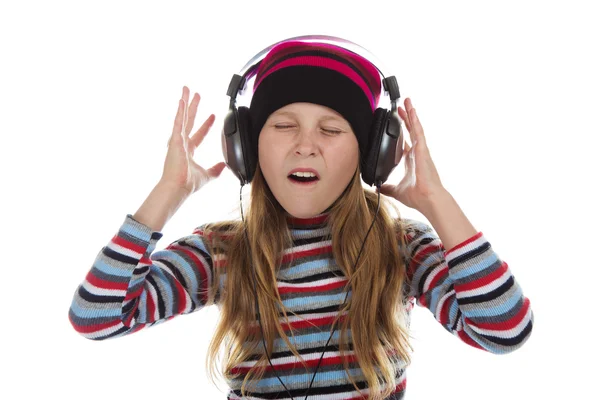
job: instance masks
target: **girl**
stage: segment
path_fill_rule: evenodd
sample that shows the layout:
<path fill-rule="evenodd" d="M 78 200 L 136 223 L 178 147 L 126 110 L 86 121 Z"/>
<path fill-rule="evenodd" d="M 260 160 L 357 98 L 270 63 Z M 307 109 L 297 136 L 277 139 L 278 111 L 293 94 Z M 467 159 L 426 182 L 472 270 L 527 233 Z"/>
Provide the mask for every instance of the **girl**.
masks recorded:
<path fill-rule="evenodd" d="M 226 351 L 222 370 L 231 388 L 227 399 L 404 399 L 406 384 L 406 369 L 410 363 L 409 322 L 414 303 L 430 310 L 439 324 L 469 346 L 500 355 L 520 348 L 532 334 L 533 315 L 529 302 L 505 262 L 500 259 L 482 233 L 474 228 L 441 182 L 429 152 L 421 124 L 409 98 L 396 110 L 410 133 L 412 147 L 405 142 L 400 154 L 406 162 L 406 175 L 399 183 L 379 184 L 375 193 L 362 187 L 361 174 L 372 145 L 369 137 L 381 91 L 381 79 L 375 66 L 365 58 L 342 47 L 325 43 L 288 40 L 273 46 L 258 66 L 250 108 L 241 113 L 233 129 L 245 129 L 248 152 L 256 154 L 257 164 L 250 170 L 251 200 L 245 220 L 203 224 L 162 250 L 154 251 L 165 224 L 187 198 L 220 174 L 226 165 L 223 161 L 206 170 L 194 162 L 193 154 L 214 122 L 214 114 L 190 137 L 200 97 L 196 93 L 189 104 L 189 89 L 184 87 L 169 144 L 162 177 L 138 211 L 127 216 L 115 236 L 102 249 L 82 284 L 76 290 L 68 315 L 74 329 L 88 339 L 99 340 L 123 336 L 214 304 L 220 308 L 220 320 L 210 346 L 207 364 L 212 379 L 217 373 L 216 356 L 223 345 Z M 380 208 L 381 193 L 421 212 L 431 224 L 404 218 L 392 218 L 385 207 Z"/>

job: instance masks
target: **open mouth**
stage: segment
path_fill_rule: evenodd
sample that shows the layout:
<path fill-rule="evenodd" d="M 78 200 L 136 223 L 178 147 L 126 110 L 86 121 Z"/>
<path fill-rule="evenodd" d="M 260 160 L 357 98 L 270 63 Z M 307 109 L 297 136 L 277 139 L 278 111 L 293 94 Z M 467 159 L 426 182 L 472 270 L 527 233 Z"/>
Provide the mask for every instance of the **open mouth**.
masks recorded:
<path fill-rule="evenodd" d="M 315 182 L 319 180 L 316 176 L 300 176 L 293 174 L 292 174 L 288 176 L 288 179 L 292 180 L 293 182 L 302 183 L 310 183 Z"/>

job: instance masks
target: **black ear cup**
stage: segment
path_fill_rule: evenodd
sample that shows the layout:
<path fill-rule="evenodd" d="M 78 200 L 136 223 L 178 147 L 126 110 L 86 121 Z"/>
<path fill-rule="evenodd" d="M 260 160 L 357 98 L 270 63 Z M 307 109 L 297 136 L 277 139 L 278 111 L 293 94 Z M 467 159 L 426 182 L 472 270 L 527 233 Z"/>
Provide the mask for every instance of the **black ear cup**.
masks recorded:
<path fill-rule="evenodd" d="M 225 161 L 227 165 L 238 178 L 242 185 L 251 182 L 256 166 L 256 161 L 257 157 L 249 139 L 249 130 L 250 126 L 249 109 L 246 107 L 231 107 L 225 117 L 222 134 L 222 149 Z"/>
<path fill-rule="evenodd" d="M 361 173 L 363 181 L 370 186 L 372 186 L 375 180 L 375 176 L 378 156 L 381 140 L 381 136 L 385 125 L 385 120 L 387 116 L 387 110 L 382 108 L 377 108 L 375 111 L 369 135 L 369 143 L 367 153 L 362 155 L 361 164 Z"/>
<path fill-rule="evenodd" d="M 401 121 L 396 111 L 395 113 L 382 108 L 376 108 L 373 120 L 371 127 L 368 151 L 361 161 L 361 168 L 362 178 L 365 183 L 370 186 L 379 183 L 383 184 L 401 160 L 403 147 L 403 136 L 401 126 Z"/>
<path fill-rule="evenodd" d="M 248 107 L 240 106 L 242 107 L 238 107 L 238 115 L 239 129 L 241 137 L 241 141 L 243 152 L 243 156 L 246 173 L 247 183 L 251 182 L 256 168 L 258 155 L 256 154 L 257 148 L 257 144 L 252 143 L 250 136 L 251 123 L 250 116 L 250 112 Z"/>

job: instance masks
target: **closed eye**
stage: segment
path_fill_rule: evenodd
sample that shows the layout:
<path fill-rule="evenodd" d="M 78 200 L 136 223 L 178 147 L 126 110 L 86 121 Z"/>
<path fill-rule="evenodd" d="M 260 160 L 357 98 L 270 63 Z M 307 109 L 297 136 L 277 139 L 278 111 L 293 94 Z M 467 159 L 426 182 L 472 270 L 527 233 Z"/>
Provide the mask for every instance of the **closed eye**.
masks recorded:
<path fill-rule="evenodd" d="M 343 131 L 338 130 L 334 130 L 322 128 L 320 129 L 328 134 L 339 134 Z M 278 129 L 288 129 L 293 128 L 296 126 L 292 125 L 275 125 L 275 128 Z"/>

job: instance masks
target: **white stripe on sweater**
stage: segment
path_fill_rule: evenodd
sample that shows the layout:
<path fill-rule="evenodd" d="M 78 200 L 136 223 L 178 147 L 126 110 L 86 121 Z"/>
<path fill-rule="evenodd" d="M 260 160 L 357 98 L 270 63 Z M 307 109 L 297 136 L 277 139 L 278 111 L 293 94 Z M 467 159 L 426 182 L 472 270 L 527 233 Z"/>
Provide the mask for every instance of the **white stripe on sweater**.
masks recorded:
<path fill-rule="evenodd" d="M 501 286 L 509 280 L 512 275 L 510 271 L 507 269 L 504 274 L 486 285 L 471 290 L 461 291 L 457 292 L 457 298 L 461 299 L 463 298 L 475 296 L 484 294 L 489 293 Z"/>

